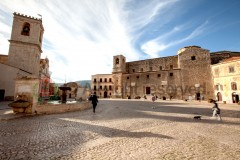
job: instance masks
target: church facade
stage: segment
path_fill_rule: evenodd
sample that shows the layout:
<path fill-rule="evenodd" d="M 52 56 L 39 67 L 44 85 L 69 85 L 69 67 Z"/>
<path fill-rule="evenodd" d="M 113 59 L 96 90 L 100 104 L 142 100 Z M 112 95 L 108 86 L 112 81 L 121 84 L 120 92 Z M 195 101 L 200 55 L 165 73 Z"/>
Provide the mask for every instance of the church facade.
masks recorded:
<path fill-rule="evenodd" d="M 14 12 L 13 15 L 13 22 L 11 35 L 8 55 L 0 55 L 0 100 L 14 100 L 14 95 L 15 83 L 17 78 L 24 77 L 39 78 L 40 82 L 40 88 L 44 88 L 42 80 L 43 78 L 44 83 L 50 79 L 50 76 L 47 70 L 49 69 L 48 59 L 40 59 L 42 51 L 42 41 L 44 29 L 42 23 L 42 19 L 29 16 Z"/>
<path fill-rule="evenodd" d="M 93 75 L 92 78 L 92 90 L 97 93 L 100 97 L 130 98 L 137 98 L 154 95 L 160 98 L 189 99 L 190 97 L 197 100 L 204 99 L 210 99 L 215 97 L 214 92 L 214 84 L 211 67 L 213 63 L 217 63 L 221 60 L 234 56 L 240 56 L 240 52 L 234 53 L 224 53 L 218 52 L 210 54 L 209 50 L 196 46 L 188 46 L 179 50 L 176 56 L 163 57 L 130 62 L 126 62 L 126 58 L 122 55 L 117 55 L 113 57 L 113 67 L 112 74 L 107 75 L 106 79 L 111 79 L 111 82 L 105 83 L 101 81 L 102 77 L 101 74 Z"/>

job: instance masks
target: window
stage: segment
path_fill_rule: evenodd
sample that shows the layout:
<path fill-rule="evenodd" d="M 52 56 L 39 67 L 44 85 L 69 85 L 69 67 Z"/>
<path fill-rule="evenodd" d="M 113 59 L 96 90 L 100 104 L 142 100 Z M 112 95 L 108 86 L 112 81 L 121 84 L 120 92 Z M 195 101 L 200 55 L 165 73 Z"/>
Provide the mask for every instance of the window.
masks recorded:
<path fill-rule="evenodd" d="M 107 90 L 107 86 L 105 84 L 104 89 L 105 90 Z"/>
<path fill-rule="evenodd" d="M 149 78 L 149 75 L 147 75 L 147 78 Z"/>
<path fill-rule="evenodd" d="M 233 66 L 229 66 L 229 73 L 231 73 L 235 72 L 234 69 L 234 67 Z"/>
<path fill-rule="evenodd" d="M 191 60 L 196 60 L 196 57 L 195 56 L 191 56 Z"/>
<path fill-rule="evenodd" d="M 96 90 L 96 86 L 94 86 L 94 90 Z"/>
<path fill-rule="evenodd" d="M 173 76 L 173 73 L 169 73 L 169 76 Z"/>
<path fill-rule="evenodd" d="M 156 75 L 159 77 L 161 77 L 161 74 Z"/>
<path fill-rule="evenodd" d="M 116 60 L 115 64 L 119 64 L 119 58 L 116 58 Z"/>
<path fill-rule="evenodd" d="M 96 78 L 95 77 L 94 82 L 96 82 Z"/>
<path fill-rule="evenodd" d="M 102 82 L 102 78 L 100 78 L 100 82 Z"/>
<path fill-rule="evenodd" d="M 137 79 L 139 79 L 139 76 L 137 76 Z"/>
<path fill-rule="evenodd" d="M 129 79 L 129 77 L 126 78 Z"/>
<path fill-rule="evenodd" d="M 112 80 L 113 79 L 109 78 L 109 82 L 112 82 Z"/>
<path fill-rule="evenodd" d="M 219 91 L 217 90 L 219 90 L 219 85 L 215 85 L 215 90 Z"/>
<path fill-rule="evenodd" d="M 107 82 L 107 78 L 106 77 L 104 81 Z"/>
<path fill-rule="evenodd" d="M 110 90 L 112 90 L 112 86 L 110 84 L 109 89 Z"/>
<path fill-rule="evenodd" d="M 109 94 L 111 97 L 111 92 Z"/>
<path fill-rule="evenodd" d="M 101 91 L 102 87 L 102 86 L 100 86 L 99 88 Z"/>
<path fill-rule="evenodd" d="M 174 69 L 173 68 L 173 65 L 170 65 L 170 70 Z"/>
<path fill-rule="evenodd" d="M 135 72 L 135 69 L 132 69 L 132 72 Z"/>
<path fill-rule="evenodd" d="M 162 66 L 160 66 L 159 69 L 162 70 Z"/>
<path fill-rule="evenodd" d="M 141 72 L 143 72 L 143 68 L 141 68 Z"/>
<path fill-rule="evenodd" d="M 39 39 L 40 44 L 42 41 L 42 32 L 40 32 Z"/>
<path fill-rule="evenodd" d="M 146 94 L 151 94 L 151 90 L 150 87 L 146 87 Z"/>
<path fill-rule="evenodd" d="M 237 83 L 236 82 L 232 82 L 231 85 L 232 90 L 237 90 Z"/>
<path fill-rule="evenodd" d="M 25 23 L 23 26 L 21 34 L 27 36 L 29 36 L 30 30 L 30 24 L 29 23 Z"/>
<path fill-rule="evenodd" d="M 223 90 L 223 85 L 220 85 L 220 88 L 222 92 Z"/>

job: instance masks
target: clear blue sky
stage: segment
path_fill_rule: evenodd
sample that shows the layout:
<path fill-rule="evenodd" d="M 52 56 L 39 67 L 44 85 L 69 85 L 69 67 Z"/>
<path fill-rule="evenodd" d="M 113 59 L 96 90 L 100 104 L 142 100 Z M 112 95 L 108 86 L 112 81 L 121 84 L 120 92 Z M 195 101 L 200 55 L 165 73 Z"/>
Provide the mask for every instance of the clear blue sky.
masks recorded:
<path fill-rule="evenodd" d="M 212 52 L 225 50 L 236 51 L 240 51 L 240 0 L 56 0 L 52 1 L 46 0 L 0 0 L 0 54 L 8 54 L 8 50 L 12 24 L 13 12 L 18 12 L 37 17 L 40 17 L 36 14 L 42 14 L 43 24 L 45 29 L 43 41 L 43 49 L 42 58 L 48 57 L 50 61 L 50 69 L 52 73 L 52 79 L 56 82 L 64 82 L 66 76 L 66 81 L 74 81 L 87 79 L 91 79 L 91 75 L 102 73 L 111 73 L 112 69 L 112 56 L 122 54 L 127 57 L 127 61 L 134 61 L 149 58 L 163 57 L 167 56 L 176 55 L 179 49 L 191 45 L 196 45 L 209 50 Z"/>

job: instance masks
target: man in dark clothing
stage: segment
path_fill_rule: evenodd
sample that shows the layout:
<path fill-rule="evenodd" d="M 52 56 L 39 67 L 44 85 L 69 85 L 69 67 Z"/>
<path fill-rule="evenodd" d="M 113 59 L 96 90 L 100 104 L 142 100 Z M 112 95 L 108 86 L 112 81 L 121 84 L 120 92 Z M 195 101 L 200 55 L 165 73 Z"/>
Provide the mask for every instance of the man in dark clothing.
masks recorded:
<path fill-rule="evenodd" d="M 95 114 L 95 110 L 98 102 L 98 99 L 95 93 L 91 95 L 90 99 L 92 102 L 93 107 L 93 111 Z"/>

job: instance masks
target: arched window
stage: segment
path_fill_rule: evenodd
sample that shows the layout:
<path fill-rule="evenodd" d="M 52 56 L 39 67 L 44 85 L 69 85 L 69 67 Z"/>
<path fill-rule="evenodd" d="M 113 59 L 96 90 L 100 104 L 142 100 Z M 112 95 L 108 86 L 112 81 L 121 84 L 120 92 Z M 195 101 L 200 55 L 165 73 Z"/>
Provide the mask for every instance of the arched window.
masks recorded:
<path fill-rule="evenodd" d="M 26 22 L 27 23 L 24 23 L 21 34 L 24 35 L 29 36 L 30 30 L 30 24 Z"/>
<path fill-rule="evenodd" d="M 237 86 L 236 82 L 232 82 L 231 85 L 232 90 L 237 90 Z"/>
<path fill-rule="evenodd" d="M 119 64 L 119 58 L 116 58 L 116 64 Z"/>

